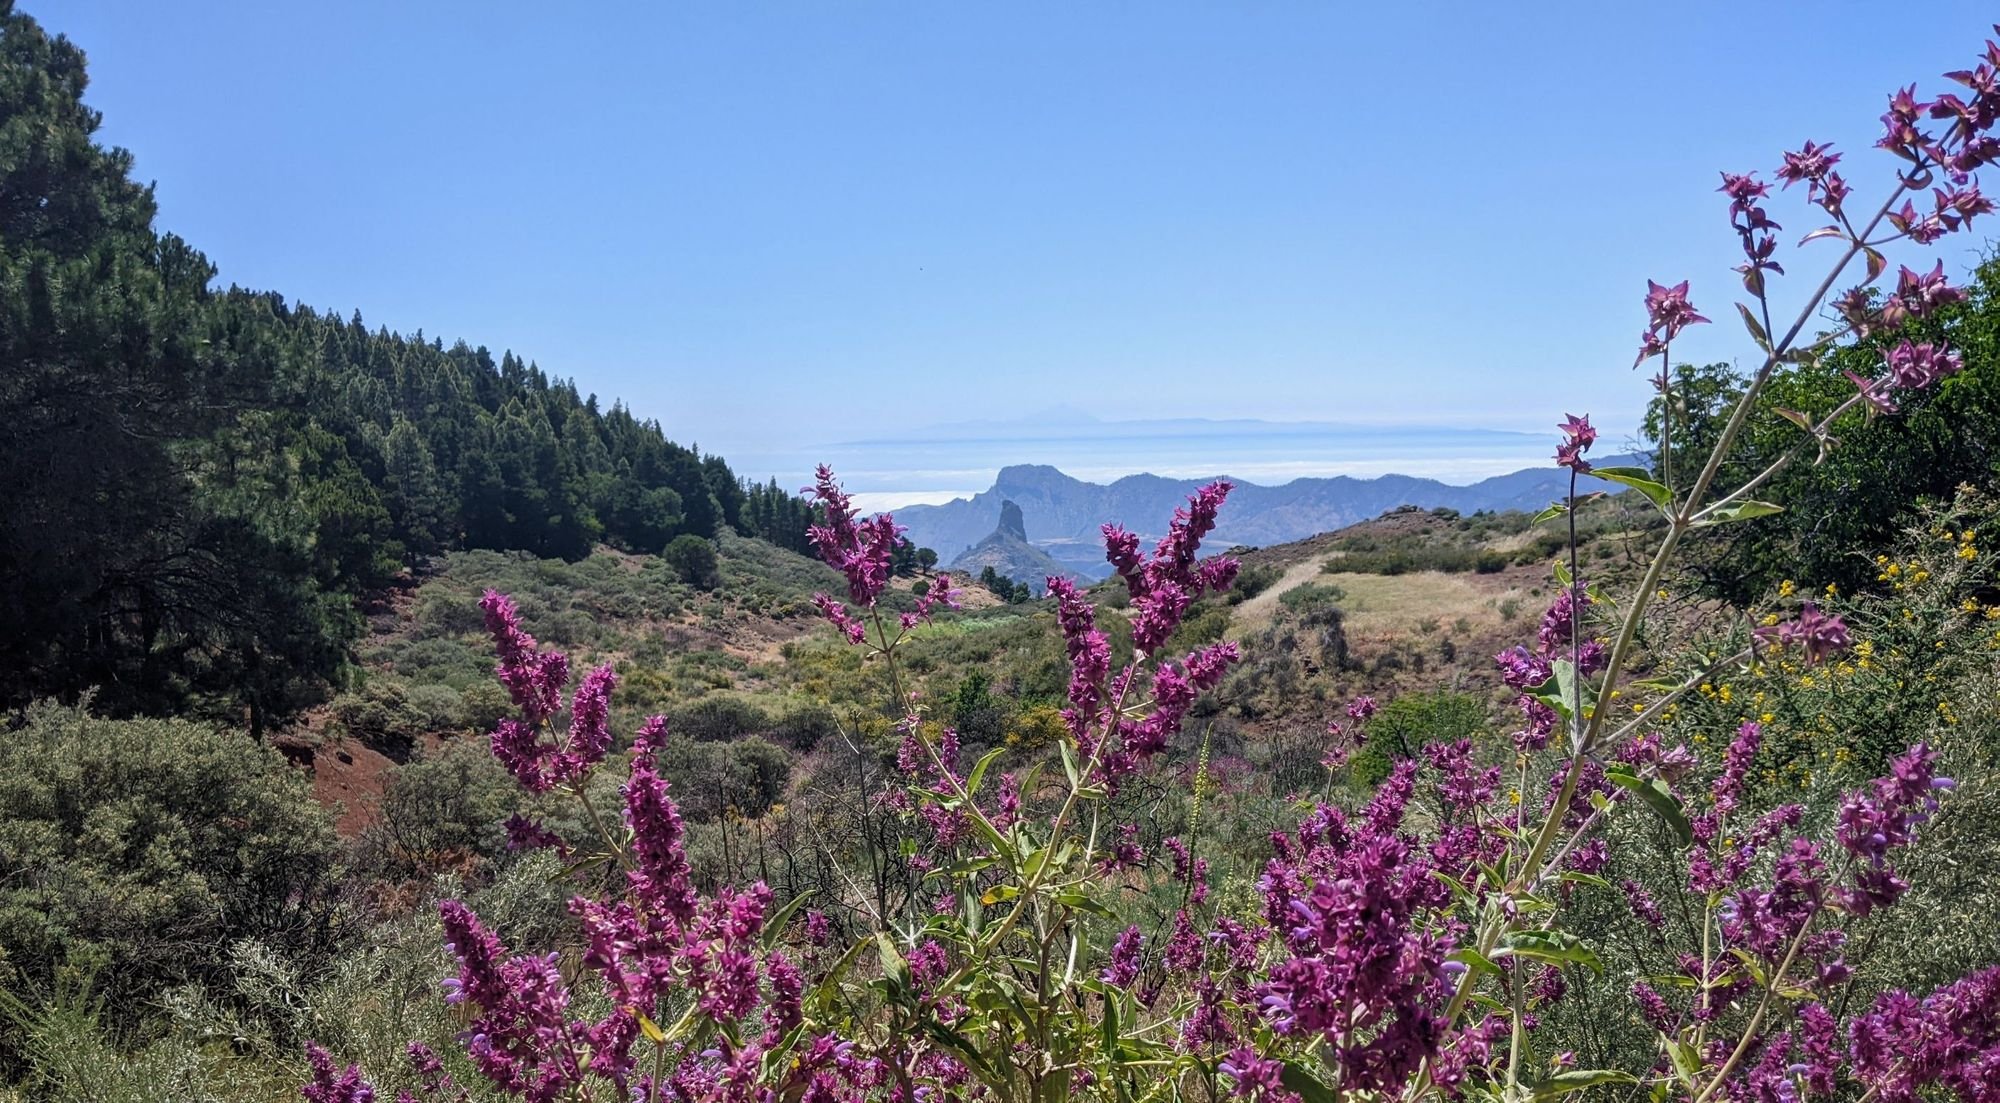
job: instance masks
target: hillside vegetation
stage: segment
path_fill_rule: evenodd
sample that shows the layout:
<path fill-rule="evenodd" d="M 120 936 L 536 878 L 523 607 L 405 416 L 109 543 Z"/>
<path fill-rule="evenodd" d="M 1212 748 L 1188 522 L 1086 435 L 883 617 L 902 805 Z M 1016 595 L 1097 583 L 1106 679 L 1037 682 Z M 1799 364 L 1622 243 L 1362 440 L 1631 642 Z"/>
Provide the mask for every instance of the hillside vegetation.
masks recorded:
<path fill-rule="evenodd" d="M 1770 185 L 1725 174 L 1752 371 L 1679 366 L 1671 342 L 1704 317 L 1685 283 L 1648 285 L 1639 363 L 1659 372 L 1646 465 L 1602 459 L 1589 417 L 1563 418 L 1551 470 L 1503 480 L 1504 509 L 1413 508 L 1392 494 L 1342 528 L 1254 548 L 1228 511 L 1266 489 L 1140 479 L 1147 517 L 1090 517 L 1104 582 L 943 571 L 888 518 L 862 516 L 827 468 L 806 494 L 740 483 L 726 465 L 513 356 L 378 331 L 265 294 L 219 289 L 203 256 L 159 230 L 126 154 L 97 145 L 80 50 L 0 0 L 0 444 L 0 1021 L 0 1101 L 14 1103 L 1059 1103 L 1559 1103 L 1985 1103 L 2000 1090 L 2000 552 L 2000 264 L 1965 286 L 1884 260 L 1878 246 L 1923 247 L 1994 211 L 1972 173 L 1999 160 L 2000 43 L 1931 102 L 1897 91 L 1883 120 L 1889 203 L 1858 227 L 1825 146 L 1785 153 L 1776 175 L 1835 225 L 1811 234 L 1834 267 L 1788 333 L 1772 322 Z M 1037 523 L 1033 504 L 996 535 L 1017 552 Z M 1066 491 L 1052 470 L 1010 469 L 1014 483 Z M 1069 554 L 1085 521 L 1059 516 Z"/>

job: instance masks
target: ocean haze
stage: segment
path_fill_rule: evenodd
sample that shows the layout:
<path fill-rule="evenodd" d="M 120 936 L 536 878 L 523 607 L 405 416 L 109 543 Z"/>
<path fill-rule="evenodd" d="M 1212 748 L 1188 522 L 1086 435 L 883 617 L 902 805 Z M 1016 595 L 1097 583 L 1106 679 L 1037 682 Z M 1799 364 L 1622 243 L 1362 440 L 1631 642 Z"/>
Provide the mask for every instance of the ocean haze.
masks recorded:
<path fill-rule="evenodd" d="M 940 504 L 971 497 L 990 488 L 1001 469 L 1017 466 L 1051 466 L 1078 480 L 1102 484 L 1142 473 L 1179 481 L 1224 475 L 1273 487 L 1303 478 L 1410 476 L 1461 486 L 1528 468 L 1549 466 L 1556 434 L 1462 426 L 1187 418 L 1109 421 L 1065 409 L 1028 419 L 978 420 L 919 427 L 908 432 L 781 449 L 736 446 L 723 451 L 737 470 L 759 481 L 774 477 L 786 488 L 806 486 L 817 463 L 830 463 L 861 508 L 871 511 Z"/>

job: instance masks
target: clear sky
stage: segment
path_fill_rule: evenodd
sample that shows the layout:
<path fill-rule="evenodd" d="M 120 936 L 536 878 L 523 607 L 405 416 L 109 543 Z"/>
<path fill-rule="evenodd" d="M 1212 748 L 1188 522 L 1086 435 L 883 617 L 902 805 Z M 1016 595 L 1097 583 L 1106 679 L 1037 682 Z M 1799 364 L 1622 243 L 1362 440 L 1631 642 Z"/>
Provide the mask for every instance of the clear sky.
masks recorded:
<path fill-rule="evenodd" d="M 105 140 L 133 149 L 140 177 L 157 181 L 162 225 L 190 239 L 232 280 L 404 330 L 513 350 L 722 454 L 797 442 L 882 438 L 900 427 L 1065 407 L 1109 417 L 1242 417 L 1548 428 L 1566 410 L 1629 429 L 1646 395 L 1628 368 L 1641 327 L 1644 280 L 1692 278 L 1695 303 L 1720 323 L 1682 346 L 1704 360 L 1743 355 L 1731 301 L 1734 253 L 1716 170 L 1764 170 L 1806 138 L 1836 141 L 1861 201 L 1880 194 L 1890 159 L 1867 148 L 1890 90 L 1970 63 L 1996 13 L 1989 2 L 1636 4 L 1024 3 L 145 3 L 138 0 L 22 0 L 24 9 L 87 49 Z M 1789 242 L 1818 224 L 1795 193 L 1771 207 Z M 1980 236 L 1947 239 L 1955 268 L 1970 265 Z M 1787 256 L 1798 283 L 1818 265 Z"/>

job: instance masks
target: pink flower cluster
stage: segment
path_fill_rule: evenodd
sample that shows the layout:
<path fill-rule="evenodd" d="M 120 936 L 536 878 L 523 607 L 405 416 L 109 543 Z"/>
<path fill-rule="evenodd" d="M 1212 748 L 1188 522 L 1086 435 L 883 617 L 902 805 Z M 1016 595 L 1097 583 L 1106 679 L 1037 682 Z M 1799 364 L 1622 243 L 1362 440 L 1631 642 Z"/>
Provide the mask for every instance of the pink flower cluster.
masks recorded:
<path fill-rule="evenodd" d="M 1151 708 L 1138 720 L 1124 712 L 1141 671 L 1137 661 L 1114 677 L 1110 674 L 1110 644 L 1087 597 L 1065 578 L 1048 578 L 1071 667 L 1065 722 L 1086 759 L 1098 760 L 1101 775 L 1110 780 L 1137 770 L 1144 761 L 1164 750 L 1201 694 L 1216 687 L 1240 654 L 1234 642 L 1224 641 L 1198 648 L 1178 662 L 1158 662 L 1151 672 Z M 1148 557 L 1141 557 L 1138 537 L 1115 524 L 1103 527 L 1108 559 L 1127 587 L 1133 612 L 1131 623 L 1137 659 L 1156 658 L 1193 603 L 1202 593 L 1227 589 L 1239 565 L 1229 557 L 1197 558 L 1201 541 L 1215 526 L 1217 512 L 1232 487 L 1224 480 L 1203 488 L 1176 512 L 1168 531 Z"/>
<path fill-rule="evenodd" d="M 1760 644 L 1782 648 L 1799 646 L 1808 665 L 1815 665 L 1849 648 L 1852 642 L 1851 635 L 1845 623 L 1839 616 L 1822 612 L 1815 603 L 1807 601 L 1795 618 L 1755 630 L 1755 637 Z"/>
<path fill-rule="evenodd" d="M 1710 320 L 1697 312 L 1689 300 L 1689 284 L 1687 280 L 1672 286 L 1665 286 L 1649 280 L 1649 287 L 1645 301 L 1649 318 L 1648 328 L 1642 336 L 1641 349 L 1634 367 L 1652 357 L 1665 354 L 1673 338 L 1687 326 L 1706 323 Z"/>
<path fill-rule="evenodd" d="M 576 780 L 602 759 L 610 748 L 609 699 L 618 677 L 608 664 L 589 671 L 578 685 L 571 700 L 567 737 L 556 743 L 543 738 L 561 708 L 562 691 L 569 681 L 569 660 L 561 652 L 541 652 L 534 637 L 521 628 L 517 606 L 509 597 L 488 589 L 479 601 L 499 658 L 496 673 L 521 715 L 501 720 L 490 737 L 494 755 L 523 786 L 538 794 Z"/>
<path fill-rule="evenodd" d="M 1256 987 L 1259 1017 L 1281 1036 L 1319 1038 L 1344 1087 L 1394 1095 L 1445 1040 L 1444 1007 L 1449 998 L 1451 939 L 1431 928 L 1430 913 L 1450 900 L 1430 858 L 1402 833 L 1402 819 L 1414 787 L 1415 763 L 1402 762 L 1359 816 L 1351 819 L 1336 808 L 1322 806 L 1292 835 L 1273 835 L 1277 854 L 1258 883 L 1266 921 L 1281 933 L 1285 955 Z"/>
<path fill-rule="evenodd" d="M 1504 684 L 1519 692 L 1515 703 L 1523 712 L 1526 726 L 1512 734 L 1518 751 L 1525 754 L 1545 748 L 1561 717 L 1541 698 L 1542 689 L 1553 679 L 1557 660 L 1574 660 L 1579 675 L 1589 675 L 1602 670 L 1609 658 L 1604 645 L 1596 639 L 1576 639 L 1583 611 L 1592 601 L 1581 581 L 1558 593 L 1539 622 L 1535 650 L 1519 644 L 1494 656 Z"/>
<path fill-rule="evenodd" d="M 857 607 L 873 607 L 890 578 L 894 552 L 900 540 L 901 530 L 887 513 L 868 520 L 858 519 L 849 496 L 841 489 L 830 467 L 822 464 L 816 470 L 816 483 L 803 492 L 814 495 L 823 514 L 821 522 L 810 526 L 807 535 L 824 560 L 847 576 L 849 598 Z"/>
<path fill-rule="evenodd" d="M 447 899 L 439 908 L 447 945 L 459 966 L 445 984 L 446 1000 L 464 1008 L 466 1051 L 483 1076 L 504 1092 L 538 1103 L 563 1099 L 592 1076 L 649 1099 L 700 1086 L 699 1096 L 750 1098 L 760 1083 L 762 1053 L 799 1023 L 804 977 L 786 956 L 761 944 L 772 893 L 762 883 L 705 897 L 696 890 L 684 848 L 686 829 L 653 760 L 666 740 L 666 721 L 652 716 L 635 735 L 629 776 L 621 789 L 626 837 L 605 840 L 624 867 L 623 892 L 603 897 L 577 896 L 568 905 L 583 931 L 584 964 L 597 973 L 613 1006 L 596 1017 L 577 1017 L 559 955 L 511 954 L 465 903 Z M 570 699 L 567 737 L 555 742 L 541 739 L 556 718 L 570 666 L 564 654 L 542 651 L 520 625 L 516 605 L 504 595 L 489 591 L 481 601 L 499 658 L 497 675 L 521 711 L 493 733 L 493 752 L 525 788 L 538 793 L 580 780 L 606 756 L 612 744 L 608 711 L 616 677 L 608 666 L 587 673 Z M 648 1019 L 683 993 L 713 1022 L 763 1026 L 761 1032 L 727 1031 L 707 1049 L 683 1052 L 672 1066 L 672 1083 L 651 1084 L 638 1074 L 633 1052 Z M 370 1103 L 374 1093 L 353 1068 L 337 1074 L 323 1051 L 309 1053 L 314 1080 L 304 1091 L 310 1103 Z M 801 1081 L 849 1093 L 867 1074 L 834 1046 L 792 1071 Z M 517 817 L 508 831 L 523 846 L 557 843 L 546 829 Z M 434 1054 L 413 1046 L 410 1056 L 425 1082 L 449 1087 Z"/>
<path fill-rule="evenodd" d="M 1558 426 L 1564 433 L 1564 442 L 1558 447 L 1555 458 L 1558 465 L 1569 468 L 1577 474 L 1589 473 L 1591 464 L 1581 456 L 1594 444 L 1598 434 L 1590 422 L 1588 415 L 1580 418 L 1567 414 L 1565 422 Z"/>
<path fill-rule="evenodd" d="M 895 551 L 903 543 L 902 530 L 886 512 L 871 519 L 860 519 L 829 465 L 819 465 L 814 486 L 802 491 L 815 497 L 822 515 L 822 522 L 809 526 L 808 537 L 824 561 L 847 576 L 849 601 L 862 610 L 874 609 L 890 580 Z M 948 574 L 940 572 L 931 578 L 914 611 L 900 614 L 900 626 L 906 631 L 929 619 L 937 608 L 957 608 L 957 597 Z M 818 592 L 812 599 L 823 615 L 855 645 L 867 638 L 863 619 L 838 600 Z"/>

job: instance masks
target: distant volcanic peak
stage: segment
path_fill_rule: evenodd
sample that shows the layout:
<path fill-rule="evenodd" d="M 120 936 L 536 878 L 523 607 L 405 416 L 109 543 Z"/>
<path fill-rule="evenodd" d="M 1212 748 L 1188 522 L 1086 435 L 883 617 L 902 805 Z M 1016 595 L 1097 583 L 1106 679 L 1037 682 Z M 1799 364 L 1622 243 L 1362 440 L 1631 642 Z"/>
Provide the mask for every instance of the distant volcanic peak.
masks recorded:
<path fill-rule="evenodd" d="M 999 521 L 996 529 L 967 549 L 950 564 L 950 568 L 977 575 L 983 568 L 991 567 L 1001 576 L 1030 585 L 1037 596 L 1045 592 L 1047 577 L 1054 576 L 1076 578 L 1080 576 L 1028 541 L 1026 537 L 1024 513 L 1018 503 L 1003 499 Z"/>
<path fill-rule="evenodd" d="M 1011 500 L 1003 500 L 997 530 L 998 534 L 1012 537 L 1025 542 L 1027 538 L 1023 513 L 1019 505 Z"/>

